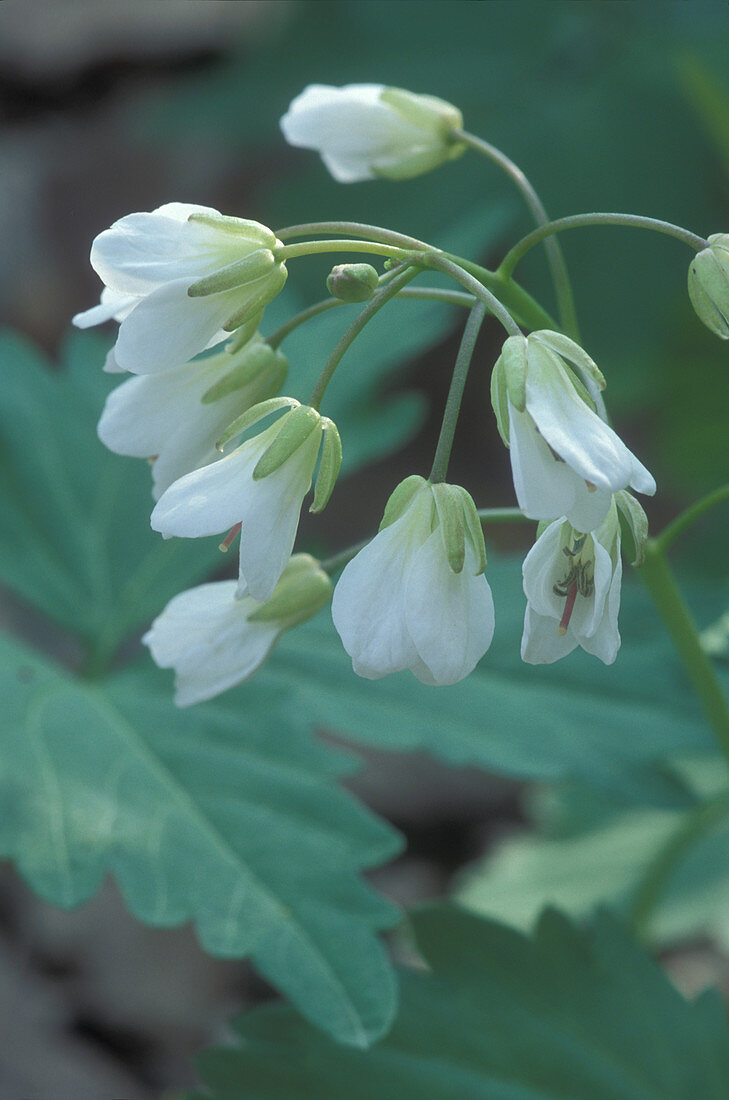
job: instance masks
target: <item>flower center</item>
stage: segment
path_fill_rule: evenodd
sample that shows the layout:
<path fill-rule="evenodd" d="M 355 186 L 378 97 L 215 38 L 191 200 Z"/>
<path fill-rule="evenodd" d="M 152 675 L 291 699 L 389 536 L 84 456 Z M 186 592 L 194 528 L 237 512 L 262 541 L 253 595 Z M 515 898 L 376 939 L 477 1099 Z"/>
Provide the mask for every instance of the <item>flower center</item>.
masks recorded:
<path fill-rule="evenodd" d="M 563 578 L 553 586 L 553 592 L 558 596 L 565 598 L 565 607 L 558 628 L 558 635 L 565 636 L 574 610 L 577 594 L 589 599 L 594 593 L 594 560 L 590 557 L 581 557 L 588 536 L 574 533 L 572 544 L 564 547 L 563 551 L 568 559 L 569 566 Z"/>

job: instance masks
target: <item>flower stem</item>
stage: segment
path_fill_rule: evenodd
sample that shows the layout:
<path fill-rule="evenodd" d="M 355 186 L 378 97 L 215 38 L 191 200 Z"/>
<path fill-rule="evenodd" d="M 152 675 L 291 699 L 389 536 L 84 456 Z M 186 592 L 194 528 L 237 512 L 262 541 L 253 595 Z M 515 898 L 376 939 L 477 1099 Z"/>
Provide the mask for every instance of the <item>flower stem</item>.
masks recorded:
<path fill-rule="evenodd" d="M 455 130 L 453 135 L 495 163 L 506 173 L 521 193 L 538 226 L 549 224 L 548 215 L 536 191 L 522 170 L 498 148 L 478 137 L 462 130 Z M 567 268 L 561 248 L 557 240 L 550 236 L 545 239 L 545 247 L 557 299 L 561 326 L 567 334 L 579 342 L 579 330 L 571 285 Z"/>
<path fill-rule="evenodd" d="M 354 340 L 373 316 L 410 281 L 419 273 L 420 268 L 413 265 L 406 268 L 400 275 L 393 279 L 375 295 L 360 313 L 341 338 L 324 367 L 309 400 L 309 405 L 318 410 L 325 391 L 339 363 Z"/>
<path fill-rule="evenodd" d="M 708 242 L 703 238 L 681 227 L 668 222 L 646 216 L 607 212 L 595 212 L 568 216 L 548 223 L 529 233 L 508 252 L 495 274 L 510 278 L 519 260 L 532 248 L 548 237 L 563 230 L 588 226 L 615 225 L 649 229 L 672 236 L 682 241 L 697 251 L 707 246 Z"/>
<path fill-rule="evenodd" d="M 296 237 L 318 235 L 326 235 L 358 237 L 377 242 L 402 247 L 407 249 L 426 250 L 433 247 L 427 243 L 403 234 L 377 226 L 363 223 L 344 221 L 305 223 L 291 226 L 275 231 L 275 236 L 282 241 Z"/>
<path fill-rule="evenodd" d="M 632 902 L 630 914 L 630 923 L 635 935 L 640 938 L 646 937 L 650 918 L 668 886 L 677 866 L 695 843 L 717 823 L 729 815 L 729 793 L 723 793 L 704 802 L 684 815 L 677 827 L 657 853 L 649 865 L 637 889 Z"/>
<path fill-rule="evenodd" d="M 309 307 L 297 314 L 273 332 L 265 341 L 273 348 L 277 348 L 288 335 L 303 323 L 333 308 L 352 304 L 341 300 L 329 297 Z M 422 287 L 424 288 L 404 288 L 397 293 L 398 298 L 431 300 L 469 308 L 473 306 L 475 300 L 472 295 L 454 290 Z M 384 286 L 390 280 L 385 278 Z"/>
<path fill-rule="evenodd" d="M 401 260 L 407 261 L 411 251 L 389 244 L 365 240 L 336 239 L 319 241 L 311 240 L 283 246 L 275 250 L 275 255 L 278 262 L 309 255 L 333 252 L 350 252 L 371 253 Z"/>
<path fill-rule="evenodd" d="M 509 312 L 496 295 L 462 265 L 442 253 L 434 252 L 425 252 L 412 257 L 414 262 L 418 262 L 424 267 L 430 267 L 449 275 L 482 302 L 486 304 L 488 309 L 501 323 L 510 335 L 520 335 L 520 329 Z"/>
<path fill-rule="evenodd" d="M 536 522 L 527 517 L 518 507 L 503 507 L 505 508 L 482 509 L 478 509 L 478 515 L 480 520 L 484 523 L 501 523 L 517 521 L 518 522 Z"/>
<path fill-rule="evenodd" d="M 428 480 L 434 484 L 445 481 L 464 389 L 472 357 L 480 330 L 487 313 L 487 304 L 480 300 L 472 309 L 469 315 L 456 359 L 433 462 Z"/>
<path fill-rule="evenodd" d="M 729 705 L 715 673 L 712 662 L 702 648 L 696 624 L 675 580 L 659 538 L 648 540 L 645 547 L 645 559 L 639 571 L 648 588 L 657 610 L 674 644 L 696 693 L 722 753 L 729 759 Z"/>
<path fill-rule="evenodd" d="M 662 551 L 666 551 L 675 540 L 707 511 L 713 507 L 729 499 L 729 482 L 709 493 L 691 505 L 670 523 L 664 529 L 654 540 Z"/>

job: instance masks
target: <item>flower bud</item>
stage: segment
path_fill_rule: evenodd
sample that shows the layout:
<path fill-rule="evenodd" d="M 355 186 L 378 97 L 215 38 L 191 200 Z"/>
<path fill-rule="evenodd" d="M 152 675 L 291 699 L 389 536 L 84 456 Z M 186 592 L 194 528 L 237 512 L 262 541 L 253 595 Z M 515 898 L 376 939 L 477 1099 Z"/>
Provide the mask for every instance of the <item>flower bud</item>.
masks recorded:
<path fill-rule="evenodd" d="M 344 264 L 335 266 L 327 278 L 326 283 L 328 291 L 333 297 L 345 302 L 355 303 L 371 300 L 378 286 L 379 276 L 374 267 L 365 263 L 359 264 Z"/>
<path fill-rule="evenodd" d="M 708 246 L 697 253 L 689 267 L 688 284 L 689 296 L 697 316 L 709 329 L 722 339 L 729 339 L 729 234 L 714 234 L 708 237 Z"/>
<path fill-rule="evenodd" d="M 289 628 L 313 617 L 331 598 L 333 587 L 330 577 L 322 568 L 318 560 L 305 553 L 297 553 L 291 557 L 269 601 L 248 616 L 248 622 L 278 621 L 282 628 Z"/>

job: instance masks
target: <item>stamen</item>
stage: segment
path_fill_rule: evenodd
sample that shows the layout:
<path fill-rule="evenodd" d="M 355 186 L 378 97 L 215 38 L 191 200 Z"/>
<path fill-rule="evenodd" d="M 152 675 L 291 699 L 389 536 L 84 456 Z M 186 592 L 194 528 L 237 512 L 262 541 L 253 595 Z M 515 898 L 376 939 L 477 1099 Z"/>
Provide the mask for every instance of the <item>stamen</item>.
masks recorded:
<path fill-rule="evenodd" d="M 558 627 L 558 635 L 563 636 L 567 633 L 567 629 L 574 609 L 575 601 L 578 590 L 578 581 L 573 581 L 567 593 L 564 611 Z"/>
<path fill-rule="evenodd" d="M 224 539 L 219 545 L 219 550 L 224 553 L 228 551 L 237 534 L 240 532 L 242 524 L 239 522 L 233 526 Z"/>

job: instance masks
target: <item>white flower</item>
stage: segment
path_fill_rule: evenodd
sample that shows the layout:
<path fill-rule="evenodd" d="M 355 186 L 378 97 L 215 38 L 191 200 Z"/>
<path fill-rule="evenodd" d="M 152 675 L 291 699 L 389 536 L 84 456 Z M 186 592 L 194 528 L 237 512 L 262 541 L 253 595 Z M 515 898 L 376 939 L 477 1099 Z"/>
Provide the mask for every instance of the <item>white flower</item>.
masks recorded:
<path fill-rule="evenodd" d="M 554 519 L 563 515 L 579 531 L 591 531 L 601 523 L 609 509 L 613 493 L 630 486 L 641 493 L 654 494 L 656 487 L 653 477 L 591 406 L 597 397 L 596 377 L 605 385 L 595 365 L 577 344 L 560 334 L 546 331 L 508 338 L 494 370 L 492 394 L 502 433 L 510 447 L 511 466 L 516 494 L 521 510 L 532 519 Z"/>
<path fill-rule="evenodd" d="M 163 493 L 151 515 L 151 526 L 166 536 L 199 537 L 220 533 L 241 525 L 239 597 L 249 594 L 262 603 L 268 601 L 291 555 L 303 499 L 309 490 L 324 431 L 325 443 L 312 511 L 320 511 L 326 503 L 340 464 L 328 455 L 338 448 L 338 436 L 334 424 L 313 409 L 288 398 L 278 398 L 251 409 L 247 425 L 285 403 L 290 409 L 269 427 L 211 465 L 182 476 Z"/>
<path fill-rule="evenodd" d="M 388 503 L 379 533 L 345 568 L 335 589 L 332 607 L 332 619 L 357 674 L 372 680 L 408 668 L 421 682 L 431 685 L 455 684 L 470 673 L 491 644 L 494 628 L 494 608 L 490 588 L 483 573 L 485 558 L 481 528 L 470 496 L 457 486 L 432 485 L 419 477 L 410 477 L 396 489 Z"/>
<path fill-rule="evenodd" d="M 600 526 L 590 534 L 577 533 L 564 517 L 550 524 L 531 549 L 523 564 L 523 586 L 528 603 L 526 611 L 521 650 L 522 659 L 530 664 L 551 663 L 566 655 L 579 645 L 587 652 L 600 658 L 606 664 L 614 663 L 620 644 L 618 621 L 622 567 L 620 552 L 620 529 L 615 504 L 611 503 L 607 516 Z"/>
<path fill-rule="evenodd" d="M 689 268 L 688 285 L 690 299 L 698 316 L 709 329 L 722 339 L 729 339 L 729 234 L 711 234 L 707 240 L 707 247 L 697 252 Z"/>
<path fill-rule="evenodd" d="M 225 338 L 229 332 L 258 314 L 283 286 L 287 275 L 284 264 L 276 260 L 273 250 L 281 245 L 271 231 L 257 222 L 225 217 L 209 207 L 171 202 L 150 213 L 133 213 L 122 218 L 94 239 L 90 261 L 110 292 L 100 305 L 76 316 L 73 322 L 83 328 L 114 317 L 121 322 L 113 359 L 120 369 L 143 374 L 172 369 Z"/>
<path fill-rule="evenodd" d="M 330 599 L 332 583 L 313 558 L 303 553 L 292 557 L 270 601 L 263 605 L 249 596 L 235 599 L 236 584 L 234 580 L 209 583 L 184 592 L 173 598 L 143 638 L 157 665 L 176 670 L 176 704 L 182 708 L 213 697 L 232 686 L 250 678 L 266 660 L 281 633 L 285 630 L 309 618 Z"/>
<path fill-rule="evenodd" d="M 204 359 L 198 359 L 156 374 L 130 377 L 109 394 L 98 427 L 99 438 L 114 453 L 143 458 L 156 456 L 152 465 L 153 493 L 155 501 L 177 478 L 221 458 L 215 444 L 229 424 L 252 405 L 271 397 L 280 389 L 286 374 L 286 358 L 257 336 L 236 352 L 225 351 Z M 216 390 L 224 391 L 216 399 Z"/>
<path fill-rule="evenodd" d="M 466 146 L 452 138 L 452 130 L 462 128 L 463 118 L 457 108 L 437 98 L 374 84 L 355 84 L 341 87 L 309 85 L 291 104 L 280 125 L 289 144 L 319 151 L 327 168 L 337 181 L 346 183 L 381 177 L 403 179 L 423 173 L 462 153 Z"/>

